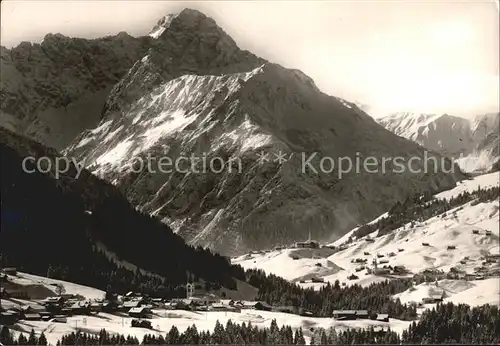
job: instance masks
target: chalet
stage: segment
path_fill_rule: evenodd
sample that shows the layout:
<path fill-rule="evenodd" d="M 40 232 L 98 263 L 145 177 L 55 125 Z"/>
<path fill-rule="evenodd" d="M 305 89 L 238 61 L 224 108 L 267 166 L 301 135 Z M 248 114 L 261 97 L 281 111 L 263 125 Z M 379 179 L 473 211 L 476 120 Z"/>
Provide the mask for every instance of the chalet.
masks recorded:
<path fill-rule="evenodd" d="M 232 307 L 232 306 L 220 303 L 215 303 L 211 305 L 210 308 L 211 311 L 230 311 Z"/>
<path fill-rule="evenodd" d="M 366 256 L 370 256 L 370 253 L 368 252 L 364 252 L 365 257 Z"/>
<path fill-rule="evenodd" d="M 387 259 L 383 259 L 379 261 L 379 264 L 384 264 L 389 263 L 389 260 Z"/>
<path fill-rule="evenodd" d="M 319 244 L 317 241 L 311 240 L 307 240 L 309 241 L 301 242 L 296 242 L 295 245 L 296 248 L 319 248 Z"/>
<path fill-rule="evenodd" d="M 389 322 L 389 315 L 387 314 L 377 314 L 376 320 L 382 322 Z"/>
<path fill-rule="evenodd" d="M 118 308 L 118 306 L 116 302 L 114 301 L 106 301 L 102 303 L 102 311 L 105 312 L 112 312 L 117 310 Z"/>
<path fill-rule="evenodd" d="M 320 263 L 316 263 L 315 266 L 320 267 L 322 267 L 322 264 Z"/>
<path fill-rule="evenodd" d="M 17 269 L 14 267 L 7 267 L 2 269 L 2 273 L 7 274 L 5 275 L 17 276 Z"/>
<path fill-rule="evenodd" d="M 19 320 L 19 315 L 18 313 L 14 311 L 8 310 L 9 311 L 4 311 L 0 313 L 0 324 L 8 326 L 13 325 Z"/>
<path fill-rule="evenodd" d="M 28 314 L 23 314 L 22 317 L 23 320 L 32 321 L 40 321 L 41 319 L 41 315 L 38 313 L 26 313 Z"/>
<path fill-rule="evenodd" d="M 131 308 L 128 313 L 128 314 L 130 317 L 141 318 L 151 318 L 152 316 L 152 311 L 148 308 L 142 307 L 138 307 L 136 308 Z"/>
<path fill-rule="evenodd" d="M 356 310 L 334 310 L 332 313 L 332 315 L 335 319 L 340 320 L 356 320 Z"/>
<path fill-rule="evenodd" d="M 55 296 L 51 297 L 48 297 L 41 302 L 45 305 L 59 305 L 59 306 L 64 304 L 64 298 L 59 296 Z"/>
<path fill-rule="evenodd" d="M 271 306 L 265 302 L 255 301 L 247 301 L 243 302 L 243 308 L 246 309 L 253 309 L 257 310 L 270 311 L 272 310 L 272 306 Z"/>
<path fill-rule="evenodd" d="M 92 302 L 90 305 L 90 311 L 93 312 L 98 312 L 102 311 L 103 305 L 103 303 L 97 302 Z"/>
<path fill-rule="evenodd" d="M 361 266 L 354 269 L 356 270 L 354 271 L 359 272 L 365 269 L 365 267 L 363 266 Z"/>
<path fill-rule="evenodd" d="M 388 257 L 392 257 L 396 256 L 396 253 L 392 252 L 388 254 Z"/>
<path fill-rule="evenodd" d="M 384 255 L 382 254 L 377 254 L 377 257 L 380 258 L 384 257 Z"/>
<path fill-rule="evenodd" d="M 346 278 L 349 280 L 355 280 L 359 278 L 359 277 L 354 274 L 352 274 Z"/>
<path fill-rule="evenodd" d="M 403 248 L 399 248 L 398 251 L 398 252 L 402 252 L 405 250 Z"/>
<path fill-rule="evenodd" d="M 455 250 L 456 248 L 456 246 L 452 245 L 448 245 L 447 248 L 447 250 Z"/>
<path fill-rule="evenodd" d="M 401 265 L 397 265 L 393 267 L 393 271 L 396 273 L 405 273 L 407 271 L 405 267 Z"/>
<path fill-rule="evenodd" d="M 324 278 L 314 277 L 312 279 L 311 277 L 311 282 L 314 283 L 324 283 Z"/>
<path fill-rule="evenodd" d="M 356 313 L 356 318 L 359 319 L 367 319 L 369 318 L 369 314 L 367 310 L 357 310 Z"/>
<path fill-rule="evenodd" d="M 375 240 L 369 237 L 368 236 L 365 240 L 368 242 L 374 242 Z"/>
<path fill-rule="evenodd" d="M 220 304 L 227 306 L 233 306 L 235 303 L 235 301 L 230 299 L 222 299 L 224 300 L 220 300 Z"/>
<path fill-rule="evenodd" d="M 121 310 L 127 310 L 127 311 L 132 308 L 137 308 L 144 304 L 143 303 L 143 302 L 139 300 L 128 300 L 130 301 L 125 301 L 122 305 Z"/>
<path fill-rule="evenodd" d="M 472 233 L 475 234 L 479 234 L 479 230 L 473 230 Z"/>
<path fill-rule="evenodd" d="M 67 318 L 66 316 L 58 315 L 59 316 L 54 316 L 54 319 L 53 317 L 52 322 L 59 323 L 67 323 Z"/>
<path fill-rule="evenodd" d="M 316 241 L 311 239 L 311 234 L 309 231 L 309 237 L 307 241 L 303 242 L 296 242 L 294 245 L 294 247 L 299 248 L 315 248 L 313 249 L 319 248 L 319 242 Z"/>
<path fill-rule="evenodd" d="M 444 298 L 444 291 L 440 294 L 432 294 L 428 297 L 424 297 L 422 300 L 422 303 L 425 304 L 432 304 L 440 302 L 442 302 Z"/>
<path fill-rule="evenodd" d="M 301 258 L 299 257 L 294 255 L 290 257 L 294 260 L 298 260 Z"/>
<path fill-rule="evenodd" d="M 131 322 L 131 327 L 144 328 L 148 329 L 152 329 L 152 325 L 150 321 L 145 320 L 141 320 L 133 319 Z"/>
<path fill-rule="evenodd" d="M 78 302 L 70 306 L 71 315 L 89 315 L 91 311 L 90 305 L 83 302 Z"/>
<path fill-rule="evenodd" d="M 485 233 L 485 235 L 490 236 L 492 235 L 492 231 L 487 230 Z"/>
<path fill-rule="evenodd" d="M 430 244 L 425 242 L 424 242 L 423 241 L 422 246 L 430 246 Z"/>

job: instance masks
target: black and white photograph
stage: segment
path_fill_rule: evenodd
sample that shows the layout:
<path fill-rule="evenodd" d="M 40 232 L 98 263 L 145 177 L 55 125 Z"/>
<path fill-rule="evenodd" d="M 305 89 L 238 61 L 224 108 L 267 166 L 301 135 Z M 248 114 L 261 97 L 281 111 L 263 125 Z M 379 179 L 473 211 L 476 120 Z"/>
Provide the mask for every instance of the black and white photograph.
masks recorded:
<path fill-rule="evenodd" d="M 500 344 L 500 13 L 498 0 L 311 0 L 307 1 L 5 0 L 1 1 L 0 126 L 0 345 L 185 345 Z"/>

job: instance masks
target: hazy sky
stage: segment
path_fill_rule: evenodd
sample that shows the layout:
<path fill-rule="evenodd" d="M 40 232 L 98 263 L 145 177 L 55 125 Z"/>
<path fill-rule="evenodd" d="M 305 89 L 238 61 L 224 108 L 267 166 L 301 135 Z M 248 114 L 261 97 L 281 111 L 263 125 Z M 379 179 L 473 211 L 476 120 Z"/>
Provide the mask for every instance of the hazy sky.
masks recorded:
<path fill-rule="evenodd" d="M 12 47 L 23 41 L 40 42 L 45 34 L 58 32 L 68 36 L 95 37 L 126 31 L 134 36 L 146 34 L 163 15 L 187 7 L 196 8 L 211 16 L 243 48 L 286 67 L 297 68 L 309 75 L 324 92 L 368 105 L 373 116 L 379 116 L 396 111 L 439 112 L 461 115 L 471 115 L 499 110 L 499 13 L 494 1 L 403 1 L 326 1 L 228 2 L 96 1 L 40 1 L 3 0 L 1 4 L 1 45 Z"/>

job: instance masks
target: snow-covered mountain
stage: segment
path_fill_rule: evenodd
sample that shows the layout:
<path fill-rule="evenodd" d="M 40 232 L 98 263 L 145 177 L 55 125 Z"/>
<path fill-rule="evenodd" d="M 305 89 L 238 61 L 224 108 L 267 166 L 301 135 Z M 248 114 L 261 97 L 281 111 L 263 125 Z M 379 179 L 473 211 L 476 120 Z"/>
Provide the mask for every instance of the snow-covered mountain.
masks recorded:
<path fill-rule="evenodd" d="M 149 37 L 135 38 L 121 31 L 118 35 L 95 39 L 72 38 L 59 34 L 47 34 L 40 44 L 24 42 L 11 49 L 1 47 L 1 55 L 0 66 L 2 73 L 0 89 L 0 96 L 2 100 L 0 107 L 0 125 L 60 150 L 67 146 L 82 130 L 95 127 L 100 122 L 102 108 L 112 86 L 119 81 L 135 62 L 144 55 L 153 39 Z"/>
<path fill-rule="evenodd" d="M 322 157 L 390 157 L 422 157 L 423 149 L 383 128 L 354 104 L 322 93 L 308 76 L 297 70 L 283 68 L 243 50 L 210 18 L 197 11 L 187 9 L 161 21 L 154 30 L 155 43 L 145 56 L 137 61 L 120 82 L 112 89 L 104 107 L 102 120 L 98 127 L 79 136 L 67 150 L 67 154 L 83 160 L 94 170 L 120 187 L 131 201 L 145 211 L 160 217 L 193 244 L 207 245 L 226 253 L 238 253 L 300 238 L 310 229 L 317 238 L 334 239 L 356 224 L 379 214 L 395 201 L 417 191 L 443 189 L 454 185 L 457 176 L 442 174 L 383 173 L 351 172 L 340 179 L 335 172 L 301 172 L 302 156 L 317 155 L 311 162 L 317 167 Z M 174 163 L 184 161 L 181 168 L 166 172 L 152 171 L 147 168 L 130 170 L 130 164 L 149 157 L 166 156 Z M 216 169 L 203 169 L 203 162 L 218 161 Z M 266 150 L 268 162 L 259 165 L 258 154 Z M 199 159 L 194 170 L 185 157 L 195 157 Z M 273 162 L 281 154 L 281 162 Z"/>
<path fill-rule="evenodd" d="M 446 114 L 441 115 L 431 114 L 401 113 L 397 113 L 378 119 L 379 123 L 395 134 L 411 140 L 428 149 L 437 151 L 444 155 L 454 158 L 463 170 L 468 172 L 487 171 L 499 158 L 499 123 L 500 113 L 479 115 L 472 119 L 467 119 Z"/>

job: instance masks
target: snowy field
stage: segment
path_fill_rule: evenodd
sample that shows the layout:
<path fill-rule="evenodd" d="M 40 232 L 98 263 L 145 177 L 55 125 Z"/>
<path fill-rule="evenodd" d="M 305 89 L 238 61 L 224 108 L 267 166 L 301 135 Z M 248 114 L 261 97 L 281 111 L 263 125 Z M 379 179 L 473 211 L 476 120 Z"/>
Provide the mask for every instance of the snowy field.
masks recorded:
<path fill-rule="evenodd" d="M 34 285 L 36 284 L 41 285 L 56 293 L 56 285 L 62 285 L 64 288 L 64 294 L 71 294 L 80 295 L 84 297 L 89 300 L 102 299 L 104 298 L 105 292 L 101 290 L 80 285 L 64 281 L 23 273 L 18 272 L 16 276 L 8 276 L 10 281 L 22 285 Z"/>
<path fill-rule="evenodd" d="M 153 330 L 142 328 L 130 328 L 132 318 L 117 316 L 105 313 L 100 313 L 96 316 L 79 316 L 69 317 L 67 323 L 61 323 L 34 321 L 22 321 L 16 325 L 16 331 L 29 333 L 32 328 L 38 333 L 44 332 L 49 343 L 54 345 L 64 335 L 79 330 L 83 332 L 97 333 L 104 328 L 109 332 L 136 336 L 140 342 L 145 334 L 165 335 L 174 324 L 182 332 L 194 323 L 198 330 L 208 330 L 213 331 L 217 320 L 224 325 L 229 319 L 238 324 L 250 322 L 259 328 L 270 327 L 272 319 L 276 319 L 278 325 L 290 325 L 294 331 L 302 326 L 307 343 L 311 335 L 311 328 L 325 328 L 334 327 L 340 329 L 378 327 L 388 327 L 397 332 L 401 332 L 408 327 L 409 322 L 393 319 L 389 323 L 369 320 L 343 321 L 337 321 L 332 318 L 310 318 L 286 313 L 249 310 L 244 310 L 240 313 L 232 312 L 196 312 L 177 310 L 153 310 L 156 316 L 151 319 Z"/>

